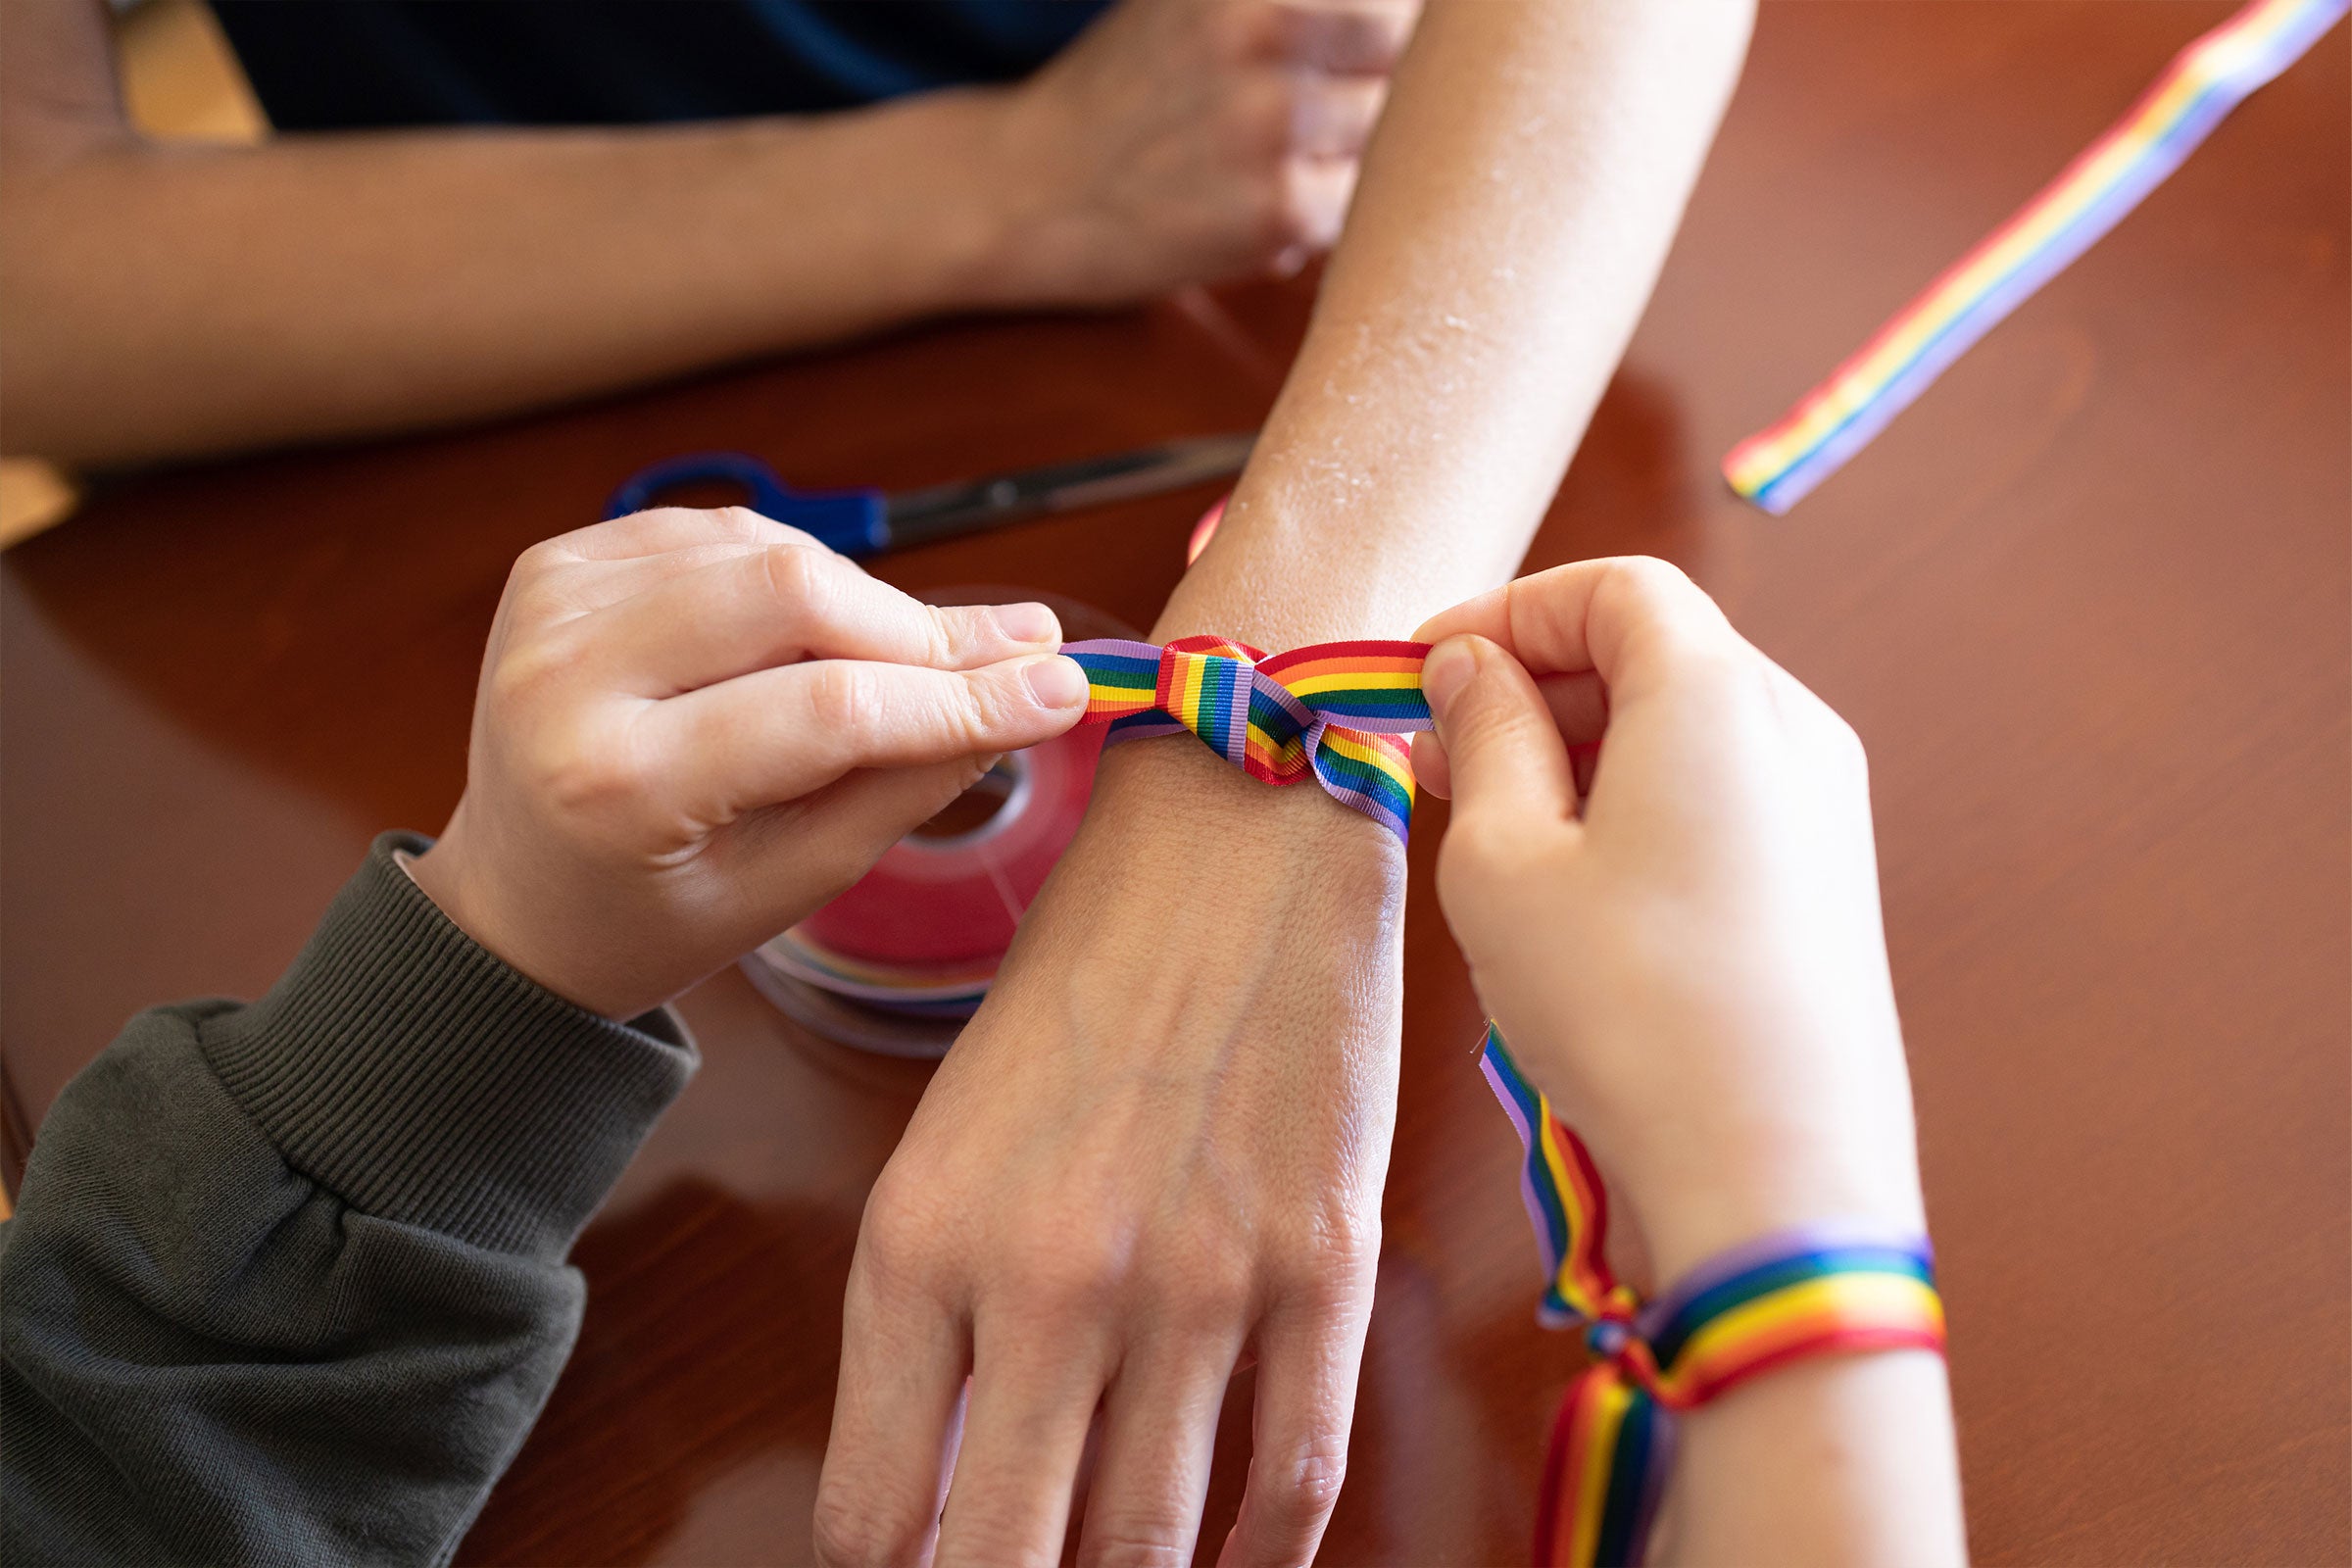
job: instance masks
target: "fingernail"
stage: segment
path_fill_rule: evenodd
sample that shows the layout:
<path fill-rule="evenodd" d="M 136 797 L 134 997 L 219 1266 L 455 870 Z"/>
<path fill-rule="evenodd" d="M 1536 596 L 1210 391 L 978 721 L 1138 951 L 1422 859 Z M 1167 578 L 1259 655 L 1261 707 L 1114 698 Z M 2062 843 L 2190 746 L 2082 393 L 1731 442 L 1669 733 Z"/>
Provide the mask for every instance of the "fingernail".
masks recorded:
<path fill-rule="evenodd" d="M 1036 701 L 1045 709 L 1059 710 L 1083 705 L 1089 698 L 1089 681 L 1085 670 L 1072 659 L 1055 656 L 1036 660 L 1027 664 L 1021 673 Z"/>
<path fill-rule="evenodd" d="M 1003 633 L 1016 642 L 1035 644 L 1055 643 L 1060 642 L 1060 630 L 1055 613 L 1043 603 L 1023 603 L 994 607 L 994 613 Z"/>
<path fill-rule="evenodd" d="M 1477 660 L 1466 639 L 1458 637 L 1440 644 L 1426 659 L 1422 675 L 1422 688 L 1436 717 L 1442 722 L 1453 701 L 1475 675 Z"/>

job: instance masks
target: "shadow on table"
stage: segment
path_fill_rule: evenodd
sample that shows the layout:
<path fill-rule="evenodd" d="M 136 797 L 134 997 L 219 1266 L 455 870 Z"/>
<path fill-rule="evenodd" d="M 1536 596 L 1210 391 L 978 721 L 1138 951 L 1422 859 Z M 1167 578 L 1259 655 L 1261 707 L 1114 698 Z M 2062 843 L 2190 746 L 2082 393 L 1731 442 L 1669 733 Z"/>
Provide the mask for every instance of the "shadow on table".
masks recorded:
<path fill-rule="evenodd" d="M 858 1211 L 750 1202 L 699 1177 L 666 1185 L 645 1202 L 596 1222 L 582 1238 L 572 1258 L 588 1277 L 589 1303 L 577 1348 L 542 1418 L 466 1540 L 458 1559 L 467 1564 L 587 1559 L 619 1565 L 679 1558 L 805 1559 L 815 1485 L 829 1427 L 842 1323 L 841 1310 Z"/>

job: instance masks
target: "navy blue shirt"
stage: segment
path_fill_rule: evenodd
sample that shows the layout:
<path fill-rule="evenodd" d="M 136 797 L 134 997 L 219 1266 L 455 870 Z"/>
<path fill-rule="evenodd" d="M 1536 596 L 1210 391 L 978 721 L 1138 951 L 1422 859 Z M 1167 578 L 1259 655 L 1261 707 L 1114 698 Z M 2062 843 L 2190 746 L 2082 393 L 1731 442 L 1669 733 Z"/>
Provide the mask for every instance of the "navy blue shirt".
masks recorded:
<path fill-rule="evenodd" d="M 608 124 L 697 120 L 838 109 L 953 83 L 1018 79 L 1054 54 L 1102 10 L 1108 0 L 213 0 L 215 10 L 273 125 L 289 131 L 462 123 Z"/>

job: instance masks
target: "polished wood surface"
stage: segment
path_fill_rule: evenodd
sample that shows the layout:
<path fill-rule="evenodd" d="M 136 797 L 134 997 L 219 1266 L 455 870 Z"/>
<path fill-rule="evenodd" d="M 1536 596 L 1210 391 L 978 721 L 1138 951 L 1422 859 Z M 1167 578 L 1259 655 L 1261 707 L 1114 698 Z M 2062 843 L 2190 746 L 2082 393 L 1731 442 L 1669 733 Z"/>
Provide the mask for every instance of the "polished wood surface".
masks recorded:
<path fill-rule="evenodd" d="M 1853 719 L 1873 758 L 1888 925 L 1918 1089 L 1927 1185 L 1946 1288 L 1974 1549 L 1987 1563 L 2344 1561 L 2352 1519 L 2352 736 L 2347 47 L 2341 30 L 2237 113 L 2177 177 L 1786 520 L 1730 498 L 1713 466 L 2101 129 L 2221 6 L 1768 5 L 1745 80 L 1655 302 L 1535 550 L 1533 564 L 1637 549 L 1684 563 L 1757 641 Z M 1120 316 L 952 325 L 490 430 L 136 478 L 1 561 L 0 1027 L 14 1155 L 59 1088 L 143 1003 L 266 988 L 379 826 L 435 827 L 458 794 L 476 659 L 507 564 L 528 542 L 580 523 L 636 464 L 697 447 L 749 448 L 807 484 L 913 484 L 1254 421 L 1268 405 L 1310 301 L 1301 285 L 1243 289 Z M 707 1063 L 577 1250 L 593 1292 L 578 1354 L 461 1559 L 481 1563 L 799 1562 L 829 1418 L 843 1283 L 863 1195 L 922 1089 L 926 1072 L 805 1038 L 730 971 L 684 1000 Z M 1576 1352 L 1532 1323 L 1536 1261 L 1514 1192 L 1512 1139 L 1472 1067 L 1478 1010 L 1427 885 L 1445 814 L 1431 805 L 1415 840 L 1403 1100 L 1349 1483 L 1324 1553 L 1330 1563 L 1505 1562 L 1522 1557 L 1542 1430 Z M 1176 578 L 1196 493 L 893 558 L 878 569 L 910 588 L 1004 582 L 1069 594 L 1143 625 Z M 1213 1548 L 1239 1496 L 1248 1379 L 1229 1402 L 1206 1540 Z"/>

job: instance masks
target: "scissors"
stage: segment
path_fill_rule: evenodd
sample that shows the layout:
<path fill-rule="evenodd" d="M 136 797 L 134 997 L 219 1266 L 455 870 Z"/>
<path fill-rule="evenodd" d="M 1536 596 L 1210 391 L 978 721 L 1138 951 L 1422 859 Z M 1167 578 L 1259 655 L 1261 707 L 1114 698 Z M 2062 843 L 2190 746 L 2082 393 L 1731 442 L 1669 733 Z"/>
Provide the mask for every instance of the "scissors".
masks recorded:
<path fill-rule="evenodd" d="M 738 451 L 691 454 L 653 465 L 634 475 L 612 496 L 606 514 L 611 518 L 648 508 L 662 493 L 690 484 L 723 482 L 743 487 L 755 512 L 807 532 L 843 555 L 860 557 L 992 528 L 1019 519 L 1161 493 L 1231 475 L 1242 469 L 1255 441 L 1254 431 L 1175 440 L 1153 446 L 977 479 L 895 493 L 870 488 L 824 491 L 793 491 L 765 462 Z"/>

